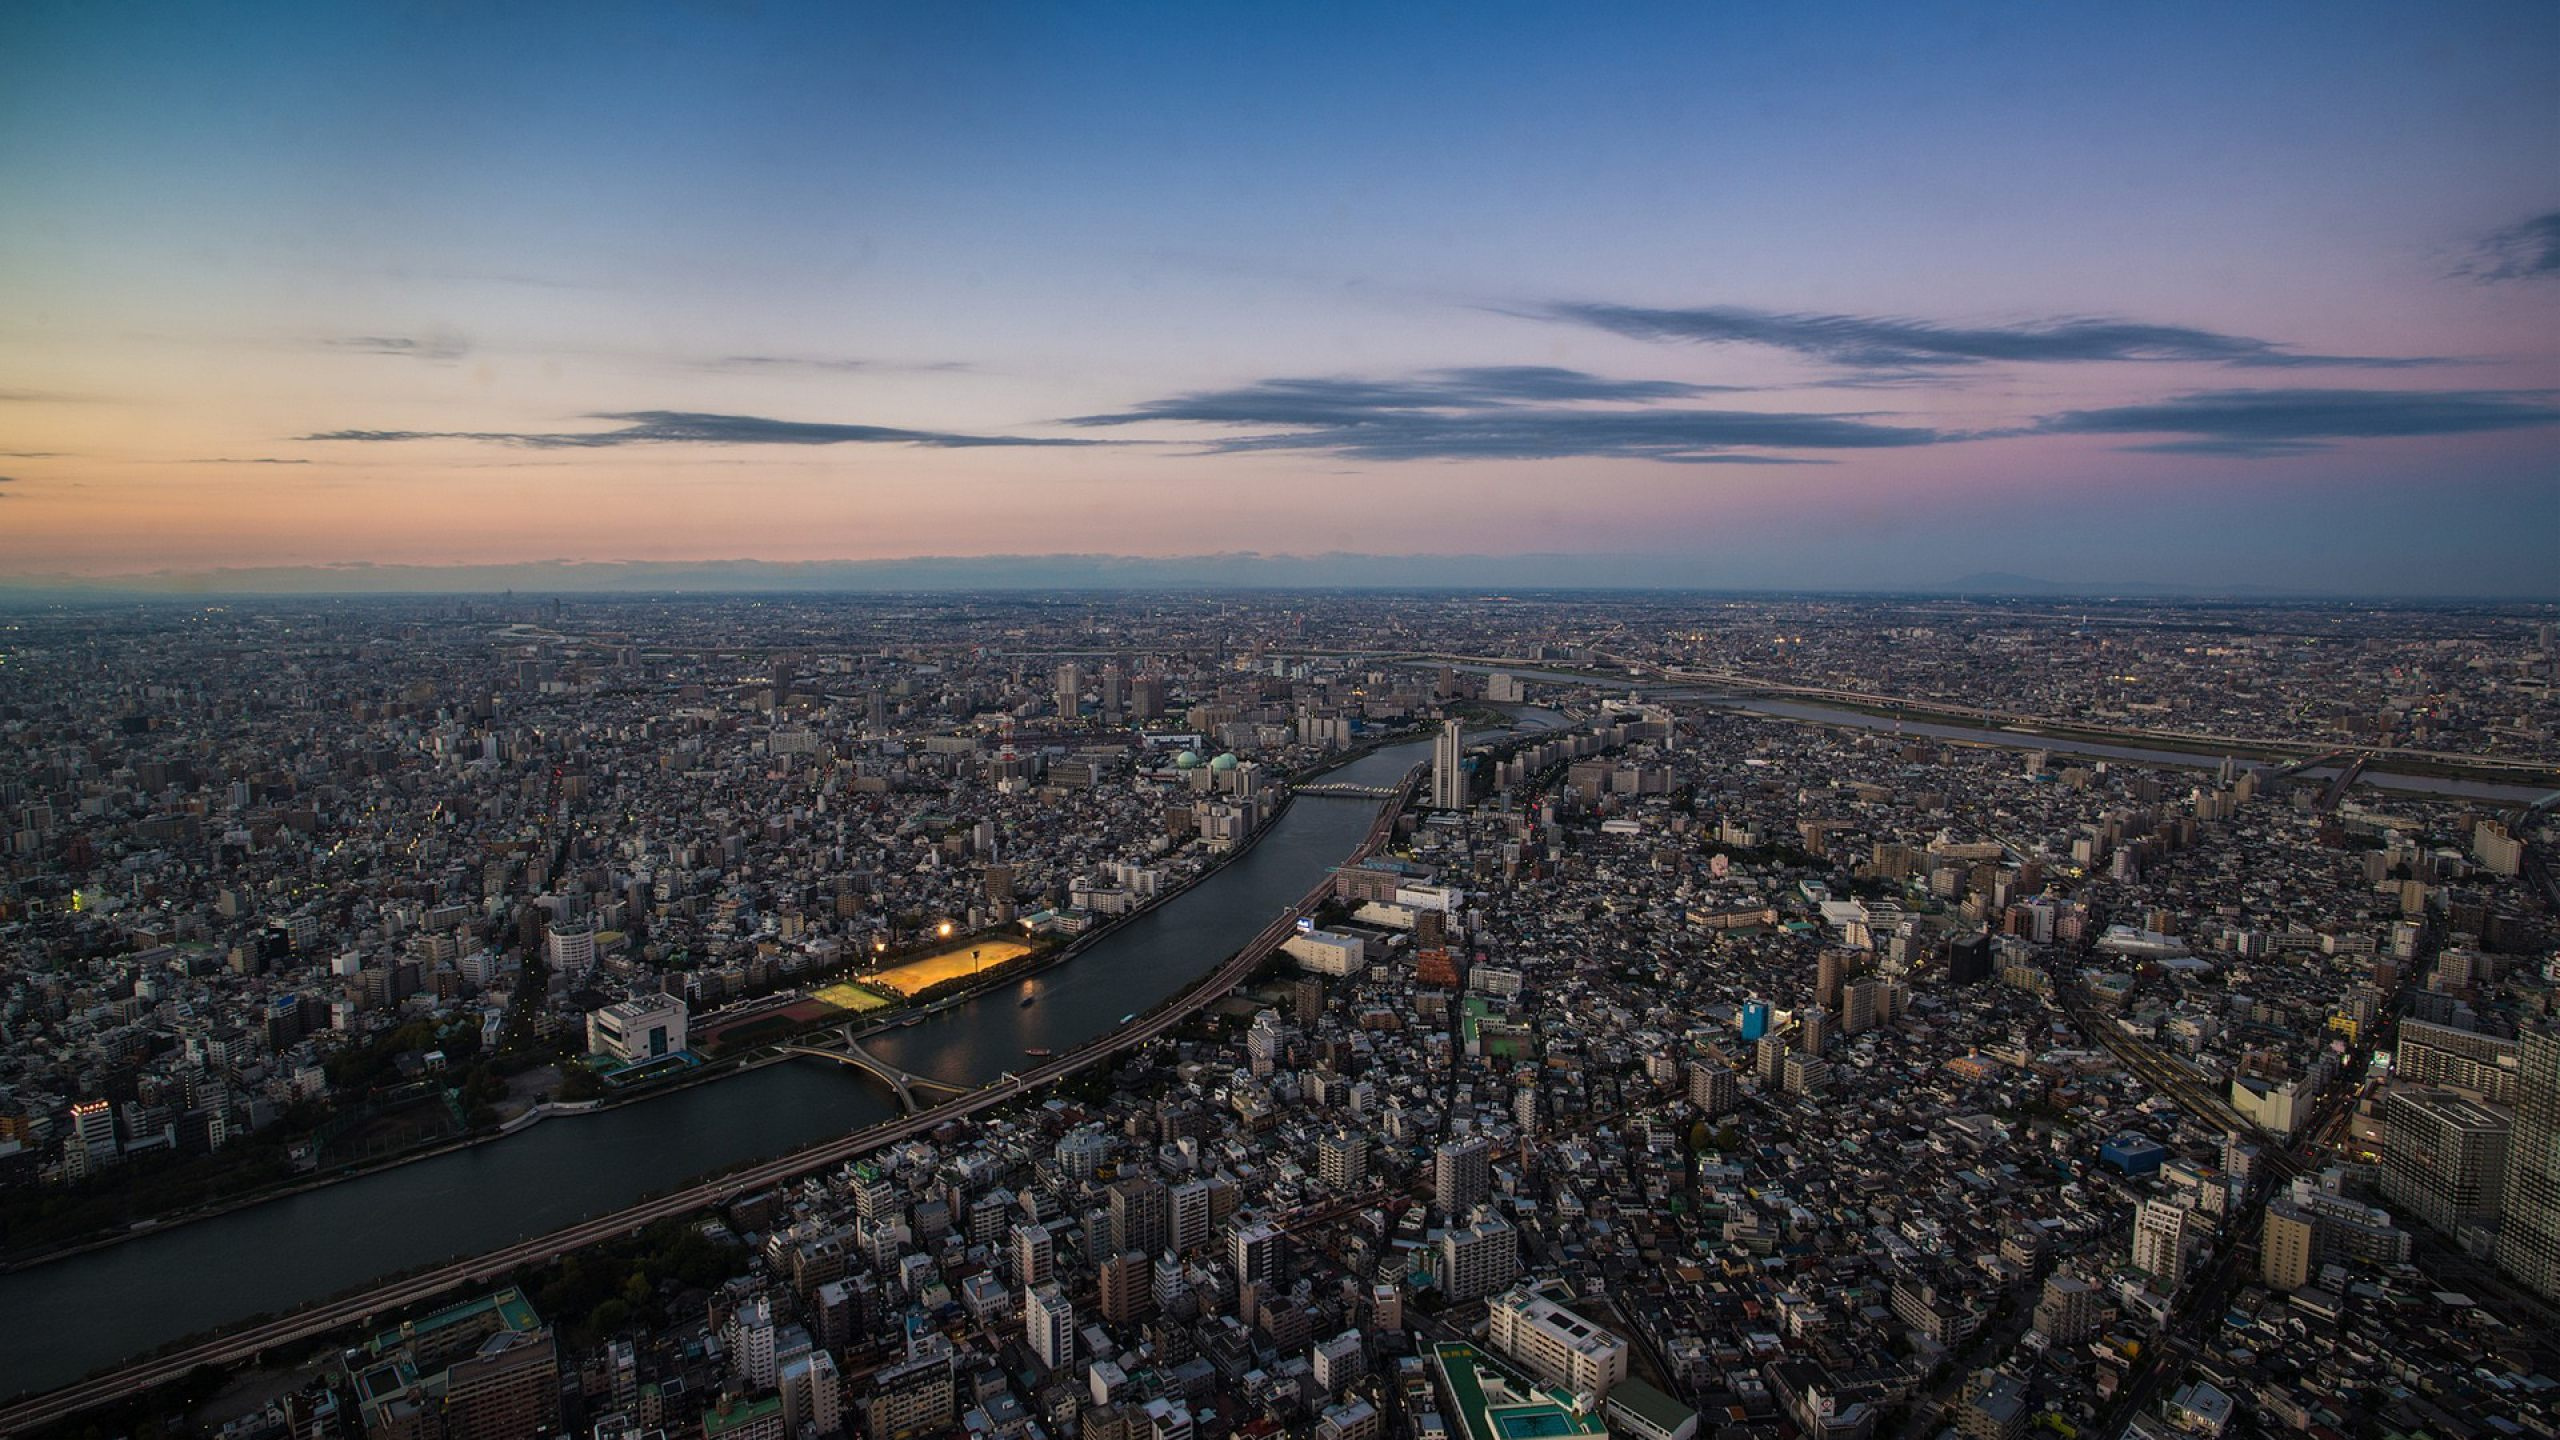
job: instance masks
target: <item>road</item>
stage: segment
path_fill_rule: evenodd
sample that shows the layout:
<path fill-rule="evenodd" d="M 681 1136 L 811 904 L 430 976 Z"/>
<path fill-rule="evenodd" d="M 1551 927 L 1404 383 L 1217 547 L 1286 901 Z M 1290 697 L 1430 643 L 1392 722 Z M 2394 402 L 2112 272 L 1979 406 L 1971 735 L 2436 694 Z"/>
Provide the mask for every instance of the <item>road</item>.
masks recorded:
<path fill-rule="evenodd" d="M 182 1377 L 194 1369 L 250 1361 L 267 1349 L 310 1339 L 623 1235 L 885 1148 L 1000 1105 L 1156 1039 L 1231 991 L 1265 961 L 1295 929 L 1295 922 L 1332 893 L 1329 876 L 1253 936 L 1220 969 L 1138 1019 L 1061 1056 L 939 1105 L 540 1236 L 191 1344 L 0 1409 L 0 1435 L 20 1434 Z M 1408 775 L 1345 864 L 1365 859 L 1385 842 L 1425 767 L 1416 766 Z"/>

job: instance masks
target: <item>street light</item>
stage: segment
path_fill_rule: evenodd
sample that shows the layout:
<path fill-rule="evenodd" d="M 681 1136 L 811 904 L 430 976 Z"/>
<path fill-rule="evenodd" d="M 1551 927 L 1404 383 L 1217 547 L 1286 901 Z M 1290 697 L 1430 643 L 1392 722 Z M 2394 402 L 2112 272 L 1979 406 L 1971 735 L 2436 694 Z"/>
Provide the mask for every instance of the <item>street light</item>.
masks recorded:
<path fill-rule="evenodd" d="M 953 923 L 947 919 L 939 923 L 938 932 L 940 938 L 948 939 L 953 933 Z"/>

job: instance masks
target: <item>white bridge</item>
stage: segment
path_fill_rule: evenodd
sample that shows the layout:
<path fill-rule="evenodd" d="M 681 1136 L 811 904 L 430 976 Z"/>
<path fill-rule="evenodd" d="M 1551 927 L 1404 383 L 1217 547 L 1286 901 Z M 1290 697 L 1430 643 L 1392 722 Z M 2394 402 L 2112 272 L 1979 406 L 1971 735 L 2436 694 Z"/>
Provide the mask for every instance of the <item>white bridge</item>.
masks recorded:
<path fill-rule="evenodd" d="M 885 1082 L 893 1088 L 904 1112 L 911 1115 L 924 1108 L 914 1093 L 918 1088 L 956 1096 L 970 1093 L 967 1088 L 911 1074 L 886 1063 L 863 1048 L 853 1036 L 853 1027 L 849 1024 L 826 1032 L 833 1045 L 820 1041 L 781 1044 L 775 1048 L 783 1053 L 830 1060 L 862 1070 Z"/>
<path fill-rule="evenodd" d="M 1399 793 L 1395 787 L 1361 785 L 1347 782 L 1314 782 L 1293 787 L 1297 794 L 1354 797 L 1382 799 L 1391 798 Z"/>

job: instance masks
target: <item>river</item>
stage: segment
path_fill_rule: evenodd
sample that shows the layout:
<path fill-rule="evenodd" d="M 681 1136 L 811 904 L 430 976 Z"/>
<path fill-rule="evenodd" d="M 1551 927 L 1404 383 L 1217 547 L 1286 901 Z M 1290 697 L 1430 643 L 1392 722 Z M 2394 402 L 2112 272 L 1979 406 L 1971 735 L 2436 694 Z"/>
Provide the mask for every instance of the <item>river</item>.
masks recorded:
<path fill-rule="evenodd" d="M 700 1175 L 770 1156 L 895 1116 L 896 1104 L 880 1082 L 832 1062 L 798 1059 L 592 1114 L 551 1118 L 519 1133 L 0 1276 L 0 1396 L 59 1385 L 182 1337 L 299 1305 L 438 1260 L 479 1253 L 627 1205 Z M 1019 1067 L 1026 1046 L 1066 1052 L 1208 972 L 1354 849 L 1377 812 L 1373 799 L 1300 797 L 1246 855 L 1058 967 L 865 1042 L 874 1054 L 913 1073 L 967 1086 Z M 1391 786 L 1430 751 L 1427 739 L 1386 747 L 1323 777 L 1330 781 Z M 1519 706 L 1513 713 L 1532 729 L 1560 722 L 1554 712 Z"/>

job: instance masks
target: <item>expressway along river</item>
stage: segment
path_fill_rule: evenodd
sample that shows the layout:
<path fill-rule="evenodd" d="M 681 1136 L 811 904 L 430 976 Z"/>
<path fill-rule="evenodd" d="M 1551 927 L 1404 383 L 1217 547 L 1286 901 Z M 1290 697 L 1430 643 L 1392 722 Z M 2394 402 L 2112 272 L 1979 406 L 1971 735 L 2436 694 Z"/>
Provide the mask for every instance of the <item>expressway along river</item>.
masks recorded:
<path fill-rule="evenodd" d="M 553 1118 L 521 1133 L 0 1276 L 0 1396 L 63 1384 L 186 1335 L 298 1306 L 425 1263 L 488 1251 L 631 1203 L 697 1176 L 782 1152 L 895 1116 L 896 1104 L 879 1081 L 829 1062 L 799 1059 L 591 1115 Z M 1246 856 L 1054 969 L 866 1042 L 880 1058 L 922 1076 L 970 1085 L 1020 1067 L 1025 1047 L 1067 1051 L 1212 969 L 1357 846 L 1378 808 L 1373 799 L 1301 797 Z M 1430 753 L 1428 740 L 1386 747 L 1323 778 L 1389 786 Z M 1521 710 L 1523 725 L 1542 729 L 1561 720 L 1552 711 Z"/>

